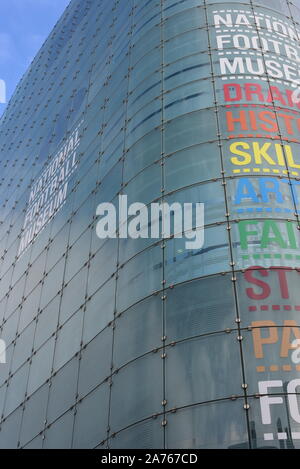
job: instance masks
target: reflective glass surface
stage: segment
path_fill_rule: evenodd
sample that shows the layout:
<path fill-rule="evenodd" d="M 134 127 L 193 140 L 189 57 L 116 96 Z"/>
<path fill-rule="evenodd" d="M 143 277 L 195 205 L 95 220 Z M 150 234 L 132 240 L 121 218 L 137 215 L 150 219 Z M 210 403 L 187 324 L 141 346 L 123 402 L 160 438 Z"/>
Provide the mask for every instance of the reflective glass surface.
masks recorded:
<path fill-rule="evenodd" d="M 300 299 L 299 295 L 300 243 L 300 106 L 299 101 L 300 9 L 298 0 L 159 0 L 72 0 L 19 84 L 0 122 L 0 448 L 300 448 Z M 119 195 L 126 195 L 129 202 L 205 203 L 204 246 L 187 250 L 184 238 L 173 237 L 149 239 L 99 238 L 96 233 L 98 204 L 111 201 L 118 211 Z"/>

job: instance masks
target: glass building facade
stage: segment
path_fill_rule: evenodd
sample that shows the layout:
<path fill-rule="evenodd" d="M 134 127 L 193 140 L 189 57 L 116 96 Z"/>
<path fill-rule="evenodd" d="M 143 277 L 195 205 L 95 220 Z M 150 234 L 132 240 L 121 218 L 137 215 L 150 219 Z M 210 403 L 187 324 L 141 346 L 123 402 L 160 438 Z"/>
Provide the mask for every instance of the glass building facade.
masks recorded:
<path fill-rule="evenodd" d="M 214 0 L 73 0 L 23 77 L 0 122 L 0 316 L 2 348 L 0 368 L 0 448 L 300 448 L 300 289 L 299 213 L 300 207 L 300 110 L 298 86 L 300 82 L 300 0 L 251 0 L 226 2 Z M 118 195 L 128 195 L 128 202 L 205 202 L 205 244 L 201 250 L 185 250 L 184 239 L 98 239 L 96 207 L 102 202 L 118 203 Z"/>

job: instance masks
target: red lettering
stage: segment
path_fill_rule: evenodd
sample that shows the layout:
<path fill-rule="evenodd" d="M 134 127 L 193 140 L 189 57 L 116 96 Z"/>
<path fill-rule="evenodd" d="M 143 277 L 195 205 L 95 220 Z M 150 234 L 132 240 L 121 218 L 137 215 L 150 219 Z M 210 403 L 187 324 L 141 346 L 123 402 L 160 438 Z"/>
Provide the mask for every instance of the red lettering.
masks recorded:
<path fill-rule="evenodd" d="M 279 101 L 283 106 L 287 105 L 287 104 L 278 88 L 275 86 L 270 86 L 270 90 L 267 98 L 267 102 L 271 103 L 274 99 L 274 101 Z"/>
<path fill-rule="evenodd" d="M 261 124 L 261 128 L 265 131 L 270 132 L 278 132 L 278 126 L 276 121 L 276 117 L 274 113 L 269 111 L 263 111 L 259 113 L 259 117 L 262 121 L 267 123 L 271 125 L 271 127 L 266 126 L 265 124 Z M 269 116 L 269 120 L 268 118 Z"/>
<path fill-rule="evenodd" d="M 264 102 L 264 97 L 262 91 L 261 85 L 257 84 L 247 83 L 245 85 L 245 90 L 246 98 L 248 101 L 252 101 L 252 95 L 257 96 L 257 97 L 260 102 Z"/>
<path fill-rule="evenodd" d="M 267 298 L 271 294 L 271 290 L 268 284 L 259 279 L 255 278 L 254 274 L 256 273 L 263 277 L 268 277 L 268 271 L 259 266 L 253 266 L 245 271 L 244 276 L 247 282 L 253 284 L 263 290 L 259 293 L 255 293 L 254 288 L 247 288 L 246 291 L 248 297 L 255 300 L 262 300 Z"/>
<path fill-rule="evenodd" d="M 270 270 L 274 271 L 277 273 L 278 277 L 281 295 L 282 298 L 284 299 L 288 299 L 289 297 L 289 293 L 288 284 L 286 276 L 286 272 L 292 270 L 292 268 L 286 268 L 282 267 L 278 268 L 274 267 L 271 267 Z"/>
<path fill-rule="evenodd" d="M 225 84 L 223 88 L 224 92 L 224 97 L 225 101 L 239 101 L 242 99 L 242 95 L 241 86 L 238 84 Z M 233 95 L 235 92 L 235 97 L 232 97 L 232 93 Z"/>
<path fill-rule="evenodd" d="M 233 117 L 233 113 L 231 111 L 227 111 L 229 112 L 226 112 L 227 126 L 229 132 L 231 132 L 235 131 L 235 123 L 239 123 L 242 130 L 247 131 L 248 129 L 246 117 L 246 111 L 240 111 L 239 113 L 239 117 Z"/>

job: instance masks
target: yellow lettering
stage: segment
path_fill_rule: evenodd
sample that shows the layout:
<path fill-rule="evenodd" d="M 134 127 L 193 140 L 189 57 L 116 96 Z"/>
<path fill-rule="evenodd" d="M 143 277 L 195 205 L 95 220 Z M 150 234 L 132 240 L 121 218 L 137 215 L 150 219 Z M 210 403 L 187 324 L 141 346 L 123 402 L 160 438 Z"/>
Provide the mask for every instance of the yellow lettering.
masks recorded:
<path fill-rule="evenodd" d="M 272 143 L 266 143 L 261 147 L 259 143 L 257 142 L 253 142 L 254 159 L 255 159 L 256 164 L 262 164 L 262 159 L 265 159 L 269 164 L 274 165 L 276 164 L 272 158 L 268 155 L 267 151 L 270 147 Z"/>
<path fill-rule="evenodd" d="M 248 153 L 238 149 L 238 147 L 242 147 L 244 149 L 249 149 L 250 147 L 249 143 L 243 142 L 235 142 L 230 145 L 230 149 L 231 153 L 243 158 L 243 161 L 236 157 L 231 157 L 231 162 L 236 165 L 245 165 L 250 164 L 251 160 L 251 154 Z"/>
<path fill-rule="evenodd" d="M 288 165 L 293 168 L 300 168 L 300 165 L 295 163 L 294 160 L 292 150 L 290 146 L 291 145 L 285 145 L 285 149 L 287 161 Z"/>

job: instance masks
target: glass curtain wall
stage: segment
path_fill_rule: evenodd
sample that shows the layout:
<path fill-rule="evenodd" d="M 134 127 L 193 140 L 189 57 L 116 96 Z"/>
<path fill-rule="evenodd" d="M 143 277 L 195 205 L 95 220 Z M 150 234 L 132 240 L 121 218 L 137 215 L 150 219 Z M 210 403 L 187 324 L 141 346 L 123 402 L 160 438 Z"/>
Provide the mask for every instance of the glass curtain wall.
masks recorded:
<path fill-rule="evenodd" d="M 73 0 L 23 77 L 0 122 L 0 338 L 7 344 L 0 363 L 0 448 L 300 448 L 300 322 L 299 272 L 300 96 L 300 6 L 298 1 L 274 0 L 232 1 L 200 0 Z M 117 204 L 119 195 L 128 195 L 128 203 L 177 202 L 205 202 L 205 243 L 202 249 L 186 250 L 184 239 L 99 239 L 96 234 L 96 208 L 102 201 Z"/>

